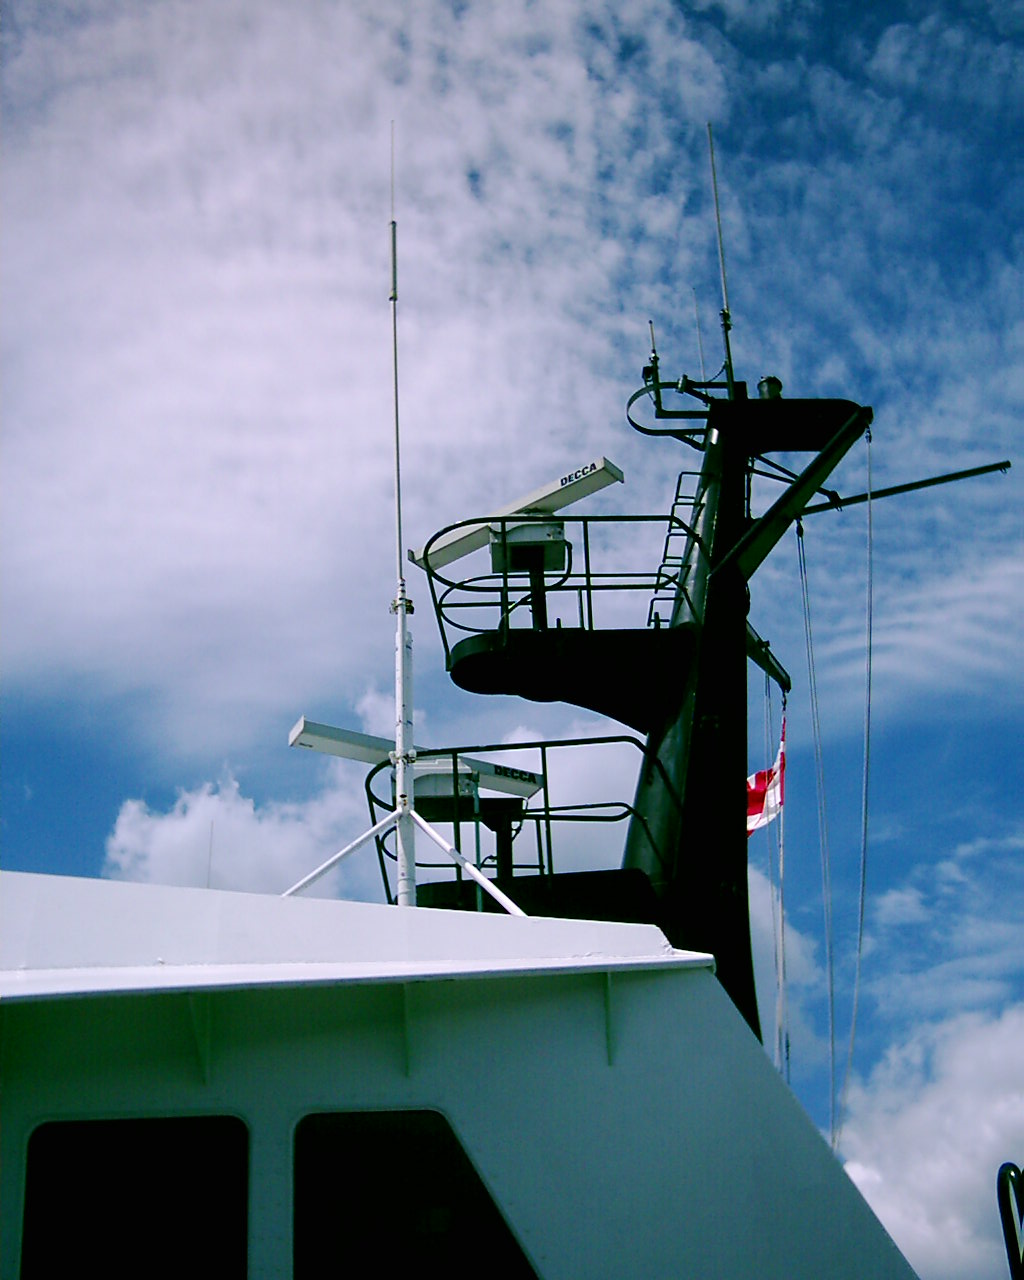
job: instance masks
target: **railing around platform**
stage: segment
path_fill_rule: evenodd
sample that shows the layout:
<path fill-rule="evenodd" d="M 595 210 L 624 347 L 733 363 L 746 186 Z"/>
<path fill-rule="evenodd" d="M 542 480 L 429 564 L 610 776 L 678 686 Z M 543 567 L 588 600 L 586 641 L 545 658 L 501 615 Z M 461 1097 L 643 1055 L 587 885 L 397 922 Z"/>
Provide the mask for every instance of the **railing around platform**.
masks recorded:
<path fill-rule="evenodd" d="M 644 572 L 621 567 L 623 563 L 636 562 L 638 533 L 657 528 L 658 536 L 651 541 L 650 563 L 660 557 L 667 523 L 670 537 L 684 540 L 691 554 L 704 554 L 693 527 L 674 514 L 568 517 L 543 514 L 464 520 L 437 531 L 424 547 L 422 558 L 448 666 L 455 642 L 467 634 L 502 633 L 514 628 L 545 630 L 551 628 L 656 627 L 670 623 L 650 607 L 649 600 L 665 590 L 664 566 Z M 491 556 L 491 571 L 456 579 L 447 575 L 447 562 L 438 551 L 461 533 L 484 529 Z M 432 550 L 443 563 L 439 568 L 431 563 Z"/>
<path fill-rule="evenodd" d="M 556 871 L 555 828 L 578 830 L 588 825 L 614 825 L 636 817 L 660 859 L 653 835 L 629 799 L 614 796 L 594 797 L 593 791 L 605 788 L 600 779 L 622 773 L 621 789 L 631 795 L 635 781 L 634 770 L 609 760 L 607 753 L 617 747 L 630 753 L 637 764 L 659 772 L 676 806 L 681 804 L 660 761 L 632 734 L 621 734 L 506 744 L 490 744 L 416 751 L 416 807 L 430 823 L 451 825 L 453 846 L 480 869 L 504 881 L 519 873 L 550 876 Z M 365 786 L 372 824 L 394 807 L 390 764 L 381 762 L 368 773 Z M 480 760 L 495 766 L 504 778 L 522 781 L 522 795 L 491 794 L 487 775 L 478 770 Z M 387 867 L 397 858 L 389 837 L 377 838 L 378 858 L 387 901 L 394 901 Z M 417 869 L 450 872 L 461 881 L 463 871 L 449 860 L 418 860 Z M 563 839 L 558 869 L 566 871 L 575 860 L 571 839 Z M 589 837 L 579 860 L 593 866 L 593 839 Z M 579 798 L 557 803 L 551 792 L 575 792 Z M 624 842 L 618 841 L 613 852 L 617 863 Z M 532 829 L 533 836 L 519 849 L 524 834 Z"/>

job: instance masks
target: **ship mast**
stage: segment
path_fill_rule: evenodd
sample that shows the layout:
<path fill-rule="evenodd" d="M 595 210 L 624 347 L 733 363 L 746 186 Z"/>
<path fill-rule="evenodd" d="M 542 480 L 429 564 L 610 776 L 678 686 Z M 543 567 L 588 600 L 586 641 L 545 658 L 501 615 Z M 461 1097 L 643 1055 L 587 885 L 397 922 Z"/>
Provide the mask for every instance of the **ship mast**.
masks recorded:
<path fill-rule="evenodd" d="M 627 421 L 644 435 L 671 437 L 703 454 L 689 520 L 678 518 L 679 489 L 669 519 L 669 537 L 685 536 L 683 555 L 668 557 L 654 579 L 656 592 L 675 584 L 668 626 L 653 609 L 645 627 L 599 629 L 580 603 L 580 627 L 549 628 L 539 603 L 547 591 L 576 590 L 589 601 L 599 574 L 591 575 L 585 523 L 581 571 L 534 564 L 524 593 L 513 602 L 515 570 L 503 559 L 490 576 L 457 582 L 442 575 L 453 539 L 472 540 L 487 521 L 465 521 L 436 533 L 416 558 L 426 571 L 452 678 L 463 690 L 569 703 L 611 716 L 646 736 L 621 868 L 592 875 L 585 885 L 578 873 L 548 871 L 514 877 L 515 898 L 533 914 L 641 920 L 659 925 L 676 948 L 713 953 L 719 979 L 755 1034 L 760 1035 L 751 946 L 747 875 L 747 664 L 751 660 L 788 692 L 789 676 L 749 625 L 749 581 L 790 527 L 805 514 L 841 506 L 845 499 L 823 487 L 835 468 L 872 422 L 872 410 L 847 399 L 784 399 L 778 378 L 762 377 L 755 400 L 734 374 L 730 339 L 731 326 L 712 135 L 708 130 L 722 286 L 723 380 L 663 379 L 651 323 L 651 352 L 641 387 L 627 401 Z M 778 499 L 755 519 L 751 509 L 751 478 L 758 463 L 768 464 L 784 484 Z M 498 617 L 488 626 L 455 623 L 460 591 L 477 607 L 490 590 Z M 872 499 L 1008 466 L 1006 462 L 872 493 Z M 802 471 L 790 471 L 765 456 L 774 453 L 810 455 Z M 511 609 L 529 601 L 533 628 L 509 626 Z M 631 410 L 639 401 L 653 410 L 655 426 L 638 422 Z M 434 905 L 455 905 L 460 894 L 437 892 Z M 503 518 L 496 536 L 500 548 L 508 536 Z M 446 625 L 462 637 L 450 645 Z M 507 510 L 528 510 L 528 501 Z"/>
<path fill-rule="evenodd" d="M 663 902 L 663 927 L 674 945 L 715 953 L 719 977 L 756 1035 L 760 1033 L 750 942 L 747 878 L 745 778 L 747 774 L 747 617 L 749 598 L 745 577 L 727 558 L 749 526 L 751 460 L 746 432 L 719 422 L 714 411 L 723 402 L 708 399 L 711 384 L 705 384 L 701 396 L 709 406 L 702 445 L 704 455 L 693 511 L 693 528 L 680 573 L 670 625 L 691 627 L 697 639 L 693 660 L 667 693 L 664 720 L 648 737 L 648 760 L 660 762 L 661 770 L 648 765 L 639 778 L 623 867 L 643 869 Z M 722 293 L 721 326 L 724 352 L 725 402 L 741 410 L 747 398 L 746 384 L 735 381 L 730 340 L 731 322 L 712 127 L 708 123 L 708 141 Z M 657 387 L 659 372 L 652 327 L 651 382 Z M 672 416 L 662 403 L 659 387 L 656 396 L 657 417 Z"/>

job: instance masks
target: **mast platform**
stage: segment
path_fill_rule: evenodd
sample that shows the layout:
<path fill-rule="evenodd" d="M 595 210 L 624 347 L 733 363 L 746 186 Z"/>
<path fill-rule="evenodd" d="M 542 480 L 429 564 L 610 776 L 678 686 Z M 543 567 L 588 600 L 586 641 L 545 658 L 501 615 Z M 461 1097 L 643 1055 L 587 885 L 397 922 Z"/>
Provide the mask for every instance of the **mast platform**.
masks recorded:
<path fill-rule="evenodd" d="M 598 630 L 567 628 L 494 631 L 466 637 L 452 648 L 449 671 L 455 684 L 466 691 L 483 694 L 508 694 L 540 702 L 562 701 L 606 715 L 646 735 L 659 724 L 681 695 L 696 646 L 695 628 L 689 624 L 670 627 Z"/>

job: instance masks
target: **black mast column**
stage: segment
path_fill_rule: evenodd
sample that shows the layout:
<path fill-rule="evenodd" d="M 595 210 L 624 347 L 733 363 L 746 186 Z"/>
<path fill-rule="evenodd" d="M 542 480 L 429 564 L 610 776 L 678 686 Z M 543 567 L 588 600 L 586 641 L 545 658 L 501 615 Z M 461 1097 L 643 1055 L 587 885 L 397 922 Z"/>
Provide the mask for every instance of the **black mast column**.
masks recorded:
<path fill-rule="evenodd" d="M 750 940 L 747 871 L 746 795 L 747 755 L 747 670 L 746 627 L 749 599 L 746 581 L 734 563 L 716 570 L 748 528 L 746 498 L 748 459 L 744 442 L 726 429 L 720 438 L 720 488 L 693 701 L 689 759 L 683 791 L 675 874 L 667 888 L 665 903 L 667 933 L 675 945 L 714 953 L 718 978 L 756 1035 L 760 1035 Z"/>

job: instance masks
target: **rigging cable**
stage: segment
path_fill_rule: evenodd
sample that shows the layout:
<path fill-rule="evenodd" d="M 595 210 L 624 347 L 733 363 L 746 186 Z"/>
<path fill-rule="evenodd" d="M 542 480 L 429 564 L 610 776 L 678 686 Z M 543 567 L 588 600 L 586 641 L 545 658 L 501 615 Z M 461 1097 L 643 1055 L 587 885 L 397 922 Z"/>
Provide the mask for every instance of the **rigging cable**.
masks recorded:
<path fill-rule="evenodd" d="M 865 698 L 860 861 L 859 878 L 858 927 L 853 997 L 849 1043 L 839 1103 L 838 1118 L 833 1143 L 834 1149 L 838 1149 L 844 1118 L 853 1057 L 859 998 L 865 915 L 869 798 L 870 745 L 872 686 L 873 608 L 873 543 L 871 434 L 870 428 L 865 432 L 867 481 L 866 490 L 866 622 L 865 647 Z"/>
<path fill-rule="evenodd" d="M 770 914 L 771 918 L 773 954 L 776 988 L 776 1018 L 774 1058 L 776 1068 L 781 1071 L 782 1065 L 780 1049 L 780 1017 L 782 970 L 776 910 L 774 843 L 770 835 L 771 828 L 769 824 L 769 837 L 766 843 L 766 854 L 768 877 Z M 771 680 L 766 671 L 764 685 L 764 759 L 771 759 L 772 727 Z"/>
<path fill-rule="evenodd" d="M 778 809 L 778 831 L 772 823 L 768 827 L 768 873 L 776 983 L 776 1010 L 775 1065 L 788 1083 L 790 1079 L 790 1044 L 788 1014 L 788 995 L 785 941 L 784 850 L 784 829 L 785 807 L 783 802 Z M 765 760 L 775 758 L 775 738 L 773 721 L 770 677 L 765 673 Z M 785 726 L 787 699 L 784 691 L 782 697 L 782 721 Z M 774 891 L 775 865 L 778 865 L 778 893 Z"/>
<path fill-rule="evenodd" d="M 829 839 L 825 794 L 821 731 L 813 652 L 813 641 L 802 521 L 797 518 L 796 525 L 799 569 L 802 599 L 809 686 L 809 694 L 816 777 L 817 803 L 822 875 L 823 909 L 826 953 L 829 1035 L 829 1061 L 830 1081 L 829 1097 L 830 1137 L 834 1148 L 836 1137 L 835 991 L 831 875 Z"/>
<path fill-rule="evenodd" d="M 780 888 L 780 934 L 782 979 L 780 991 L 780 1049 L 782 1061 L 782 1075 L 788 1086 L 791 1082 L 790 1031 L 788 1009 L 788 986 L 786 972 L 784 894 Z M 783 883 L 784 869 L 783 837 L 780 830 L 779 837 L 780 887 Z M 780 822 L 784 822 L 784 817 L 780 813 Z"/>
<path fill-rule="evenodd" d="M 780 964 L 779 1024 L 781 1043 L 781 1053 L 786 1083 L 790 1083 L 790 1042 L 788 1008 L 788 985 L 787 978 L 784 881 L 785 873 L 784 839 L 785 803 L 780 803 L 778 819 L 779 912 Z M 784 739 L 785 733 L 787 698 L 783 692 L 782 701 L 782 712 L 781 739 Z M 780 782 L 784 789 L 785 771 L 785 756 L 783 747 L 780 764 L 782 771 Z"/>

